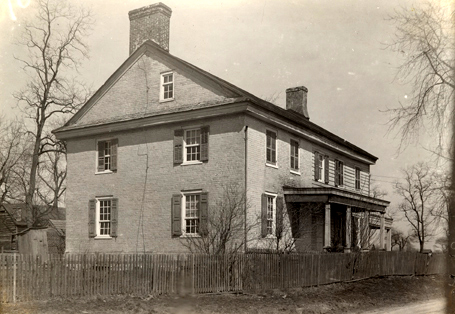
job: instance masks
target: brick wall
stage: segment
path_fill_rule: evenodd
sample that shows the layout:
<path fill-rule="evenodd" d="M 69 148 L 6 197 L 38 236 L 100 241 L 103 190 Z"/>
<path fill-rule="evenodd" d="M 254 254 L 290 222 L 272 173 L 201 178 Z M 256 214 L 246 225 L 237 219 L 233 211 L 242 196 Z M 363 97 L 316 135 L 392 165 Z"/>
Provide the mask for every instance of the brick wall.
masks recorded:
<path fill-rule="evenodd" d="M 186 251 L 181 239 L 171 237 L 171 196 L 183 190 L 200 189 L 209 193 L 209 208 L 221 196 L 223 183 L 236 182 L 243 186 L 244 178 L 244 145 L 243 118 L 239 116 L 229 116 L 212 120 L 191 121 L 180 125 L 168 125 L 107 135 L 105 137 L 118 139 L 118 169 L 117 173 L 96 174 L 96 141 L 104 137 L 91 137 L 68 140 L 68 174 L 66 202 L 67 206 L 67 252 L 142 252 L 144 245 L 147 252 L 181 252 Z M 210 125 L 209 150 L 209 161 L 203 164 L 173 166 L 173 138 L 175 129 L 201 126 Z M 109 196 L 119 198 L 118 221 L 118 237 L 110 239 L 94 239 L 88 237 L 88 201 L 98 196 Z M 145 201 L 141 202 L 145 188 Z M 148 165 L 148 174 L 146 179 L 146 169 Z"/>

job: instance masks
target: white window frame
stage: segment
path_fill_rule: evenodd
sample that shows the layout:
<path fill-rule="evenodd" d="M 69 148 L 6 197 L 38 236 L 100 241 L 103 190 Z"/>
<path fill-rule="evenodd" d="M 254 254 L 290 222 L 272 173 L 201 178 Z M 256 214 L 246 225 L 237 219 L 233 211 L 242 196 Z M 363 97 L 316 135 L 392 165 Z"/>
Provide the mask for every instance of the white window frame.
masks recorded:
<path fill-rule="evenodd" d="M 270 129 L 266 129 L 265 136 L 266 134 L 265 149 L 266 165 L 274 168 L 278 168 L 278 133 L 275 131 Z M 267 133 L 269 132 L 274 133 L 275 135 L 275 163 L 272 162 L 274 161 L 268 161 L 267 158 L 267 148 L 268 150 L 267 143 Z"/>
<path fill-rule="evenodd" d="M 267 197 L 267 222 L 270 220 L 271 220 L 272 224 L 272 229 L 270 234 L 267 230 L 267 233 L 266 238 L 274 238 L 276 237 L 275 233 L 276 229 L 276 206 L 277 194 L 273 193 L 265 192 L 265 193 Z M 272 217 L 273 218 L 269 219 L 268 213 L 269 213 L 268 209 L 269 205 L 269 198 L 273 199 L 272 200 Z M 267 225 L 267 229 L 268 231 L 268 227 Z"/>
<path fill-rule="evenodd" d="M 109 169 L 105 169 L 104 171 L 98 171 L 99 153 L 99 143 L 102 142 L 110 142 L 111 144 L 110 148 L 110 152 L 112 152 L 112 141 L 116 139 L 114 136 L 113 138 L 99 139 L 96 140 L 96 151 L 95 170 L 95 174 L 100 174 L 113 173 L 113 171 L 111 169 L 112 162 L 112 158 L 110 158 L 110 165 Z M 110 156 L 108 157 L 111 157 L 111 153 Z"/>
<path fill-rule="evenodd" d="M 299 141 L 294 139 L 290 139 L 290 151 L 289 149 L 290 158 L 289 163 L 290 161 L 290 172 L 296 174 L 300 175 L 300 143 Z M 296 156 L 293 156 L 292 154 L 292 150 L 293 148 L 292 143 L 295 142 L 297 143 L 297 162 L 298 168 L 292 168 L 292 158 Z"/>
<path fill-rule="evenodd" d="M 182 233 L 181 237 L 200 237 L 200 217 L 201 211 L 200 206 L 202 190 L 196 190 L 194 191 L 189 191 L 181 192 L 182 197 L 181 208 L 181 223 Z M 187 225 L 186 224 L 186 220 L 191 218 L 186 218 L 186 200 L 187 196 L 192 196 L 194 195 L 198 195 L 199 197 L 198 219 L 199 218 L 197 233 L 188 233 L 186 230 Z"/>
<path fill-rule="evenodd" d="M 318 152 L 316 155 L 317 155 L 318 161 L 318 169 L 319 175 L 318 182 L 326 183 L 325 182 L 325 156 L 321 153 Z"/>
<path fill-rule="evenodd" d="M 183 165 L 188 164 L 200 164 L 202 163 L 201 158 L 201 135 L 202 127 L 196 127 L 194 128 L 184 129 L 183 140 L 183 153 L 182 151 L 183 157 Z M 197 144 L 187 144 L 187 132 L 191 132 L 192 131 L 199 131 L 199 143 Z M 188 160 L 187 157 L 187 148 L 189 148 L 190 147 L 199 147 L 199 159 L 195 160 Z"/>
<path fill-rule="evenodd" d="M 175 76 L 173 72 L 172 71 L 168 71 L 168 72 L 161 73 L 160 80 L 160 102 L 165 102 L 174 100 L 175 96 Z M 165 98 L 165 86 L 172 86 L 172 97 Z M 169 82 L 165 83 L 164 80 L 165 76 L 169 76 L 167 75 L 171 75 L 172 79 L 172 82 Z"/>
<path fill-rule="evenodd" d="M 112 221 L 112 206 L 113 198 L 111 197 L 97 197 L 96 200 L 96 209 L 95 226 L 96 234 L 95 238 L 98 239 L 110 239 L 111 237 Z M 103 201 L 110 201 L 110 211 L 109 216 L 110 214 L 110 219 L 101 221 L 100 217 L 101 203 Z M 101 222 L 109 222 L 109 230 L 108 234 L 101 234 L 101 228 L 100 226 Z"/>

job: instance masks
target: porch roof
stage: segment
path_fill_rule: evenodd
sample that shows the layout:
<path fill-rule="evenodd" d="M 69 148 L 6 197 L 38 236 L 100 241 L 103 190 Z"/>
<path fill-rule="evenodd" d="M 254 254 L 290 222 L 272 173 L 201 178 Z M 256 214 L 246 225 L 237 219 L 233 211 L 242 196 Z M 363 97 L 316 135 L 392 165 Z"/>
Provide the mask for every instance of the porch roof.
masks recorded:
<path fill-rule="evenodd" d="M 330 203 L 336 203 L 354 207 L 363 208 L 370 211 L 381 212 L 385 212 L 386 208 L 391 202 L 380 199 L 341 189 L 334 187 L 301 188 L 283 186 L 283 192 L 285 196 L 286 202 L 307 202 Z"/>

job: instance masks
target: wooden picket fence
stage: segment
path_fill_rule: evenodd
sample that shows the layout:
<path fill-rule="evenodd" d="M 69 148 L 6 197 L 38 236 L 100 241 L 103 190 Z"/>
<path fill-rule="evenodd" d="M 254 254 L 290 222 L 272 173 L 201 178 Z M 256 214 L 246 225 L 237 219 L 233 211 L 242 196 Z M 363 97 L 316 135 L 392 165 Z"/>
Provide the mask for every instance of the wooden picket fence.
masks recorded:
<path fill-rule="evenodd" d="M 432 256 L 410 252 L 371 252 L 346 254 L 339 253 L 323 254 L 274 254 L 252 253 L 220 256 L 188 254 L 69 254 L 65 256 L 48 255 L 43 258 L 16 254 L 0 254 L 0 302 L 16 302 L 34 300 L 45 300 L 56 297 L 75 297 L 106 296 L 123 294 L 145 296 L 152 294 L 192 294 L 218 292 L 264 291 L 270 289 L 282 289 L 302 287 L 348 281 L 379 276 L 402 275 L 424 275 L 444 273 L 444 255 L 438 254 Z"/>

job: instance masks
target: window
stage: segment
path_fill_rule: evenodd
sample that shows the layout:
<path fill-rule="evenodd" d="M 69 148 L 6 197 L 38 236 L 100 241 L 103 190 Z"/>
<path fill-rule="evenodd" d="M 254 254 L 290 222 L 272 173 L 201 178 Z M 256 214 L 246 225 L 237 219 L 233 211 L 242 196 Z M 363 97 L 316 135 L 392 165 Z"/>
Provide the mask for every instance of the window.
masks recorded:
<path fill-rule="evenodd" d="M 299 144 L 297 141 L 291 140 L 290 143 L 291 150 L 290 153 L 290 166 L 291 170 L 298 171 L 299 169 Z"/>
<path fill-rule="evenodd" d="M 356 190 L 360 190 L 360 170 L 359 168 L 355 168 L 355 188 Z"/>
<path fill-rule="evenodd" d="M 335 186 L 343 186 L 343 170 L 344 172 L 343 166 L 344 166 L 342 161 L 336 160 L 335 161 Z"/>
<path fill-rule="evenodd" d="M 276 133 L 268 130 L 266 132 L 266 162 L 273 165 L 276 165 L 276 137 L 277 139 Z"/>
<path fill-rule="evenodd" d="M 118 139 L 113 139 L 111 140 L 103 140 L 97 142 L 98 159 L 97 168 L 97 172 L 111 172 L 117 170 L 117 157 Z"/>
<path fill-rule="evenodd" d="M 209 130 L 209 126 L 184 130 L 180 129 L 174 131 L 174 163 L 177 164 L 188 163 L 186 164 L 195 163 L 199 163 L 204 161 L 208 161 L 208 150 Z"/>
<path fill-rule="evenodd" d="M 161 75 L 161 85 L 160 100 L 162 101 L 173 100 L 174 98 L 174 86 L 173 73 L 165 73 Z"/>
<path fill-rule="evenodd" d="M 101 197 L 89 201 L 89 237 L 106 238 L 117 237 L 117 217 L 118 199 L 109 197 Z"/>
<path fill-rule="evenodd" d="M 268 195 L 267 198 L 267 202 L 266 227 L 266 234 L 269 235 L 273 235 L 274 224 L 275 220 L 276 197 Z"/>
<path fill-rule="evenodd" d="M 329 183 L 329 158 L 318 152 L 314 152 L 314 180 L 316 181 L 323 182 L 327 184 Z"/>
<path fill-rule="evenodd" d="M 205 235 L 207 231 L 208 193 L 199 191 L 195 192 L 182 192 L 182 193 L 173 195 L 173 201 L 172 214 L 173 218 L 172 235 L 177 236 L 192 236 Z"/>

